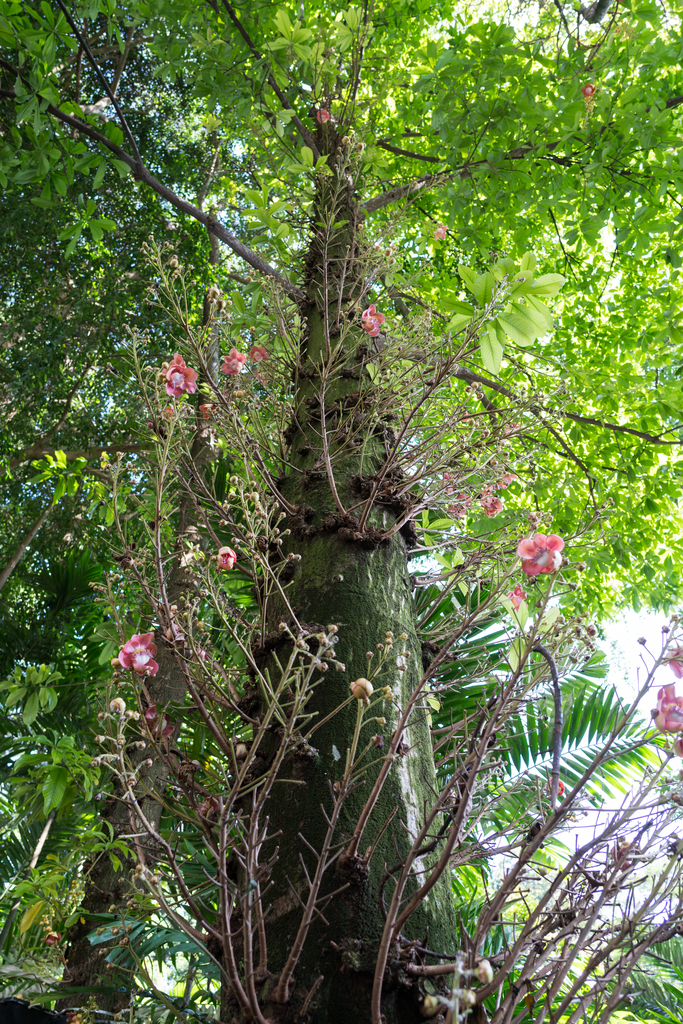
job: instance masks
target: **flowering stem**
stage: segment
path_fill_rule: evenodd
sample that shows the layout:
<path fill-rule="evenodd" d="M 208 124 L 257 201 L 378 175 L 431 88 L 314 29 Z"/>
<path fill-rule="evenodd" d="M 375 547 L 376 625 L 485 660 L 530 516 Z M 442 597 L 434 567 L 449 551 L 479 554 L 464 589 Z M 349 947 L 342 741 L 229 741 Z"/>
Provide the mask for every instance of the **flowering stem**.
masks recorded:
<path fill-rule="evenodd" d="M 549 651 L 542 644 L 538 643 L 531 649 L 542 655 L 549 665 L 553 687 L 554 706 L 555 710 L 552 755 L 551 794 L 551 810 L 556 809 L 559 786 L 559 781 L 561 758 L 563 720 L 562 697 L 557 668 L 555 661 Z"/>

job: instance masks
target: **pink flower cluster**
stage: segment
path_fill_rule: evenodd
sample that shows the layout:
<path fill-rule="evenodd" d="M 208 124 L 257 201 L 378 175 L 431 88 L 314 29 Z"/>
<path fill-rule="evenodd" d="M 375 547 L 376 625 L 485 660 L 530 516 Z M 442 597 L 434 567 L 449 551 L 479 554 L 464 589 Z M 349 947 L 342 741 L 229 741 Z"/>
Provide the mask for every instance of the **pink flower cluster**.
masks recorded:
<path fill-rule="evenodd" d="M 247 356 L 233 347 L 230 351 L 228 355 L 223 357 L 223 363 L 221 367 L 221 371 L 226 374 L 233 375 L 239 374 L 247 360 Z M 259 362 L 269 358 L 267 350 L 262 346 L 254 345 L 249 352 L 249 358 L 254 362 Z"/>
<path fill-rule="evenodd" d="M 447 234 L 447 228 L 443 223 L 439 223 L 438 227 L 436 229 L 433 233 L 434 240 L 442 240 L 446 238 Z"/>
<path fill-rule="evenodd" d="M 158 671 L 159 667 L 154 658 L 158 650 L 153 642 L 154 633 L 150 632 L 145 634 L 134 634 L 120 651 L 118 657 L 121 666 L 131 670 L 140 675 L 155 675 Z"/>
<path fill-rule="evenodd" d="M 520 542 L 517 551 L 518 556 L 522 559 L 522 570 L 529 576 L 536 576 L 540 574 L 552 573 L 559 569 L 562 563 L 562 551 L 565 543 L 562 538 L 554 534 L 546 535 L 537 532 L 532 539 L 525 539 Z"/>
<path fill-rule="evenodd" d="M 179 397 L 184 391 L 192 395 L 196 390 L 197 372 L 186 365 L 183 358 L 176 352 L 170 364 L 163 364 L 162 368 L 166 381 L 166 391 L 169 396 Z"/>
<path fill-rule="evenodd" d="M 377 311 L 373 303 L 362 313 L 361 324 L 363 330 L 371 337 L 376 337 L 379 333 L 381 325 L 385 322 L 385 316 Z"/>

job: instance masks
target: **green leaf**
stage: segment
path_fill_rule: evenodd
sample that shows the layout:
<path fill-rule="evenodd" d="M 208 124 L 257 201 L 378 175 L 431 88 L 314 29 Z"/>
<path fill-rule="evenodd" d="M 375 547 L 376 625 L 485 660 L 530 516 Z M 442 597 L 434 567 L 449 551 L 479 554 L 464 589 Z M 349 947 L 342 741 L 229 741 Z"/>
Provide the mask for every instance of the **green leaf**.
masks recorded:
<path fill-rule="evenodd" d="M 489 372 L 493 374 L 498 374 L 501 366 L 503 354 L 503 349 L 498 341 L 495 330 L 491 325 L 488 330 L 480 335 L 479 341 L 482 363 Z"/>
<path fill-rule="evenodd" d="M 50 770 L 47 778 L 43 784 L 41 791 L 44 799 L 44 812 L 46 816 L 49 811 L 60 806 L 64 798 L 69 780 L 69 774 L 66 768 L 60 766 Z"/>
<path fill-rule="evenodd" d="M 301 149 L 302 162 L 308 167 L 312 168 L 314 165 L 314 155 L 312 150 L 308 146 L 303 146 Z"/>
<path fill-rule="evenodd" d="M 566 282 L 566 278 L 558 274 L 547 274 L 536 278 L 534 282 L 534 294 L 537 296 L 541 295 L 550 296 L 557 294 L 562 287 Z"/>
<path fill-rule="evenodd" d="M 32 692 L 29 696 L 23 709 L 22 718 L 25 725 L 31 725 L 36 718 L 40 708 L 38 693 Z"/>
<path fill-rule="evenodd" d="M 26 910 L 22 917 L 19 929 L 20 935 L 23 935 L 40 916 L 45 906 L 45 901 L 41 900 Z"/>

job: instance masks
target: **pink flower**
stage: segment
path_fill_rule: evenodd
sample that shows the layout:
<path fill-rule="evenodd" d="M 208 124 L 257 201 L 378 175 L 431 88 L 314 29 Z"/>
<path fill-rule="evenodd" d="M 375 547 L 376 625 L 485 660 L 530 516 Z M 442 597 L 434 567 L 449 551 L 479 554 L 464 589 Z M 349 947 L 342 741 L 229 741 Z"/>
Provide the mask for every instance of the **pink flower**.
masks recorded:
<path fill-rule="evenodd" d="M 666 658 L 666 661 L 673 672 L 676 678 L 683 678 L 683 647 L 679 646 L 668 654 Z"/>
<path fill-rule="evenodd" d="M 449 515 L 453 517 L 460 518 L 465 516 L 472 501 L 472 497 L 463 492 L 457 495 L 456 504 L 449 506 L 448 511 Z"/>
<path fill-rule="evenodd" d="M 519 584 L 518 584 L 508 596 L 508 598 L 511 602 L 515 610 L 518 610 L 522 601 L 526 600 L 526 593 Z"/>
<path fill-rule="evenodd" d="M 158 671 L 159 667 L 154 658 L 158 650 L 153 642 L 153 632 L 139 635 L 135 633 L 120 651 L 118 656 L 122 666 L 142 675 L 155 675 Z"/>
<path fill-rule="evenodd" d="M 589 101 L 595 93 L 596 88 L 593 84 L 587 83 L 581 89 L 583 96 L 585 101 Z"/>
<path fill-rule="evenodd" d="M 442 240 L 446 238 L 447 232 L 447 228 L 443 223 L 439 223 L 439 225 L 433 233 L 434 240 Z"/>
<path fill-rule="evenodd" d="M 509 484 L 515 480 L 515 475 L 511 473 L 507 473 L 494 485 L 499 489 L 506 489 L 509 485 Z"/>
<path fill-rule="evenodd" d="M 450 481 L 454 479 L 448 472 L 444 472 L 443 477 L 444 482 Z M 446 494 L 451 494 L 453 491 L 453 487 L 449 482 L 445 489 Z"/>
<path fill-rule="evenodd" d="M 199 411 L 201 412 L 204 419 L 209 419 L 216 407 L 216 405 L 211 403 L 206 403 L 199 406 Z"/>
<path fill-rule="evenodd" d="M 385 316 L 377 312 L 374 303 L 362 312 L 361 324 L 364 331 L 372 337 L 376 337 L 379 333 L 381 325 L 385 322 Z"/>
<path fill-rule="evenodd" d="M 224 361 L 221 367 L 221 371 L 226 374 L 235 375 L 239 374 L 247 358 L 244 354 L 238 352 L 235 348 L 231 348 L 230 353 L 224 357 Z"/>
<path fill-rule="evenodd" d="M 269 358 L 267 350 L 262 346 L 253 346 L 249 353 L 249 358 L 256 363 Z"/>
<path fill-rule="evenodd" d="M 481 500 L 482 509 L 487 517 L 495 517 L 503 508 L 503 502 L 500 498 L 494 497 L 489 494 L 483 494 Z"/>
<path fill-rule="evenodd" d="M 508 424 L 503 428 L 503 435 L 507 436 L 509 435 L 519 428 L 519 424 L 516 422 L 512 422 Z"/>
<path fill-rule="evenodd" d="M 175 726 L 165 713 L 162 718 L 160 724 L 158 721 L 158 714 L 157 705 L 151 705 L 144 711 L 144 718 L 151 732 L 155 735 L 165 738 L 169 736 L 173 733 Z"/>
<path fill-rule="evenodd" d="M 653 723 L 660 732 L 678 732 L 683 731 L 683 696 L 676 696 L 675 690 L 676 684 L 672 683 L 661 688 L 658 693 L 657 707 L 652 712 Z"/>
<path fill-rule="evenodd" d="M 528 576 L 534 576 L 545 573 L 551 573 L 557 571 L 562 563 L 562 557 L 560 553 L 564 547 L 564 540 L 555 534 L 547 535 L 536 533 L 532 539 L 523 539 L 519 544 L 517 551 L 518 556 L 522 559 L 522 569 Z"/>
<path fill-rule="evenodd" d="M 44 942 L 49 946 L 54 946 L 59 942 L 61 938 L 61 934 L 53 931 L 50 931 L 46 934 Z"/>
<path fill-rule="evenodd" d="M 184 360 L 180 355 L 176 353 L 172 361 L 164 371 L 166 379 L 166 390 L 168 395 L 178 397 L 184 392 L 192 395 L 196 390 L 197 372 L 186 366 Z"/>
<path fill-rule="evenodd" d="M 679 756 L 683 757 L 683 738 L 679 737 L 674 741 L 672 749 L 675 754 Z"/>
<path fill-rule="evenodd" d="M 331 116 L 327 109 L 322 108 L 317 111 L 316 118 L 319 123 L 328 122 Z"/>
<path fill-rule="evenodd" d="M 232 569 L 237 559 L 237 555 L 232 548 L 226 546 L 220 548 L 217 555 L 218 565 L 220 569 L 228 570 Z"/>

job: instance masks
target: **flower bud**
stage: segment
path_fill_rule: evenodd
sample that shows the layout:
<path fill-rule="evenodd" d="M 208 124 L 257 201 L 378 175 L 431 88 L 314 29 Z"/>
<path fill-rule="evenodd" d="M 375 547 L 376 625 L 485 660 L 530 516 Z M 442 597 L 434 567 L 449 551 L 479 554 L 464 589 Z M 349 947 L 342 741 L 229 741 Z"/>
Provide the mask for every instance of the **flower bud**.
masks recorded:
<path fill-rule="evenodd" d="M 463 989 L 461 996 L 460 1001 L 463 1007 L 470 1008 L 476 1006 L 476 995 L 474 991 L 470 989 Z"/>
<path fill-rule="evenodd" d="M 353 697 L 358 700 L 362 700 L 366 703 L 368 703 L 374 689 L 371 682 L 367 679 L 361 676 L 360 678 L 350 683 L 349 687 Z"/>
<path fill-rule="evenodd" d="M 122 716 L 124 715 L 126 708 L 125 701 L 121 698 L 114 698 L 110 703 L 109 707 L 111 714 L 118 714 Z"/>
<path fill-rule="evenodd" d="M 435 1016 L 441 1005 L 440 1001 L 434 994 L 427 994 L 424 999 L 420 1008 L 420 1012 L 423 1017 L 428 1018 Z"/>
<path fill-rule="evenodd" d="M 493 979 L 493 969 L 491 963 L 485 959 L 478 964 L 476 974 L 482 984 L 489 984 Z"/>
<path fill-rule="evenodd" d="M 122 664 L 118 657 L 115 657 L 111 659 L 111 666 L 115 669 L 121 668 Z"/>

